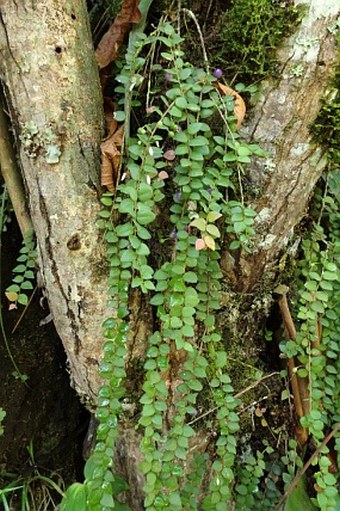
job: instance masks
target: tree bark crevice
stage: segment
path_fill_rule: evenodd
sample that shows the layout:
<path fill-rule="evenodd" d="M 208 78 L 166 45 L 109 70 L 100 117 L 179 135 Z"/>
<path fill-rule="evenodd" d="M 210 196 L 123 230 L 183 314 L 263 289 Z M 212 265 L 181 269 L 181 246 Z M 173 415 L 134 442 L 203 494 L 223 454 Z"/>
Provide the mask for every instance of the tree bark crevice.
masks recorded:
<path fill-rule="evenodd" d="M 249 177 L 259 196 L 252 201 L 252 206 L 258 213 L 255 222 L 257 234 L 254 239 L 252 255 L 242 254 L 239 266 L 240 274 L 236 276 L 237 289 L 247 292 L 252 291 L 262 281 L 261 276 L 266 276 L 273 271 L 277 257 L 285 250 L 292 238 L 294 230 L 305 214 L 313 190 L 327 163 L 324 150 L 316 145 L 309 130 L 311 125 L 318 115 L 321 100 L 327 92 L 333 72 L 336 55 L 336 44 L 334 36 L 328 28 L 338 15 L 338 7 L 328 0 L 325 4 L 325 16 L 315 15 L 321 9 L 317 0 L 311 3 L 298 31 L 289 38 L 278 53 L 278 59 L 282 63 L 279 81 L 275 79 L 268 80 L 262 84 L 258 103 L 254 106 L 249 124 L 244 130 L 252 140 L 268 151 L 267 160 L 256 159 L 248 167 Z"/>
<path fill-rule="evenodd" d="M 100 384 L 98 369 L 102 348 L 102 322 L 109 313 L 107 306 L 107 276 L 102 266 L 106 256 L 102 237 L 96 225 L 96 218 L 99 211 L 99 150 L 103 126 L 102 101 L 98 72 L 91 41 L 85 2 L 72 0 L 62 5 L 56 1 L 17 4 L 9 0 L 1 3 L 0 48 L 0 73 L 9 97 L 24 179 L 29 199 L 29 206 L 37 238 L 40 271 L 56 327 L 67 353 L 73 385 L 83 398 L 93 404 Z M 76 19 L 70 15 L 77 11 Z"/>

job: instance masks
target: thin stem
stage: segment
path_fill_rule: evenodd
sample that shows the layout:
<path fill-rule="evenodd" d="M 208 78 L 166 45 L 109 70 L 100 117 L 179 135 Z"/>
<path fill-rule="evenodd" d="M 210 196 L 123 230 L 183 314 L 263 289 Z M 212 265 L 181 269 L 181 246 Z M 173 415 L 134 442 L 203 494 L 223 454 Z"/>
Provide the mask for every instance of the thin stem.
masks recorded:
<path fill-rule="evenodd" d="M 279 511 L 281 507 L 293 491 L 296 486 L 301 478 L 305 473 L 312 463 L 315 458 L 319 455 L 322 450 L 340 428 L 340 422 L 335 425 L 333 430 L 326 436 L 318 448 L 314 452 L 305 464 L 302 469 L 298 472 L 288 488 L 276 506 L 274 511 Z"/>
<path fill-rule="evenodd" d="M 18 327 L 24 316 L 25 315 L 28 308 L 32 301 L 33 297 L 34 297 L 37 290 L 37 286 L 36 285 L 31 295 L 27 304 L 21 314 L 14 326 L 12 330 L 11 334 L 15 334 L 14 333 Z"/>
<path fill-rule="evenodd" d="M 3 319 L 2 309 L 2 305 L 0 305 L 0 330 L 2 334 L 5 347 L 12 364 L 16 372 L 21 380 L 23 381 L 25 380 L 24 376 L 19 369 L 15 361 L 10 349 L 8 340 Z M 5 206 L 7 195 L 7 189 L 5 184 L 4 186 L 1 200 L 0 215 L 0 276 L 1 274 L 2 266 L 1 262 L 2 262 L 1 258 L 2 250 L 2 234 L 4 215 Z M 2 296 L 1 287 L 1 278 L 0 281 L 0 296 Z"/>
<path fill-rule="evenodd" d="M 201 45 L 203 54 L 204 61 L 207 73 L 209 73 L 210 69 L 209 62 L 206 50 L 203 35 L 200 26 L 196 17 L 194 13 L 190 10 L 186 8 L 183 8 L 182 11 L 188 15 L 193 20 L 199 35 Z"/>
<path fill-rule="evenodd" d="M 3 110 L 4 98 L 0 92 L 0 167 L 17 220 L 23 237 L 29 230 L 33 230 L 33 226 L 29 215 L 26 210 L 25 195 L 20 172 L 16 164 L 16 159 L 13 148 L 13 144 L 9 132 L 8 123 Z"/>

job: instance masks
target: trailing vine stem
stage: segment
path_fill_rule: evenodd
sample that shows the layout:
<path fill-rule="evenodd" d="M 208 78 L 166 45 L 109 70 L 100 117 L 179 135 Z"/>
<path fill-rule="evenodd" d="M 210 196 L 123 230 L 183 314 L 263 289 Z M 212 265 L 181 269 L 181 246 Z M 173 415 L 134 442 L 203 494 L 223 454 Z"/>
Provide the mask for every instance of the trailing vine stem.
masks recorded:
<path fill-rule="evenodd" d="M 223 511 L 228 502 L 236 502 L 240 509 L 249 510 L 264 497 L 264 509 L 270 509 L 269 487 L 262 493 L 260 484 L 266 470 L 265 457 L 272 452 L 267 444 L 263 450 L 248 454 L 242 464 L 237 458 L 239 415 L 236 410 L 241 400 L 235 396 L 228 371 L 228 355 L 216 321 L 222 274 L 219 266 L 221 245 L 251 251 L 255 211 L 246 205 L 242 187 L 243 165 L 248 163 L 252 154 L 266 155 L 257 145 L 244 143 L 237 132 L 233 97 L 222 97 L 215 86 L 215 78 L 205 70 L 196 68 L 186 60 L 181 47 L 183 40 L 168 21 L 163 19 L 152 34 L 136 38 L 136 46 L 129 48 L 125 64 L 117 78 L 117 102 L 126 106 L 125 90 L 131 91 L 129 105 L 137 109 L 141 107 L 139 86 L 143 83 L 144 69 L 149 66 L 147 122 L 127 136 L 123 175 L 115 195 L 103 194 L 100 224 L 108 245 L 109 277 L 109 300 L 113 313 L 104 323 L 105 339 L 100 373 L 105 382 L 99 393 L 97 416 L 99 420 L 98 442 L 85 470 L 88 508 L 94 511 L 114 508 L 120 483 L 112 468 L 115 442 L 118 436 L 122 411 L 121 401 L 126 394 L 125 384 L 129 317 L 129 292 L 138 288 L 154 309 L 155 329 L 146 341 L 144 376 L 138 396 L 138 421 L 136 427 L 141 437 L 140 449 L 143 456 L 140 469 L 144 477 L 145 511 L 196 509 Z M 316 397 L 321 395 L 318 373 L 312 374 L 311 351 L 316 349 L 314 343 L 316 322 L 322 319 L 324 329 L 330 326 L 323 318 L 332 315 L 333 305 L 323 314 L 317 304 L 312 319 L 303 306 L 298 315 L 307 314 L 303 333 L 309 339 L 306 353 L 302 335 L 299 349 L 285 342 L 282 351 L 289 356 L 297 355 L 311 376 L 312 396 L 311 415 L 305 418 L 306 424 L 320 442 L 328 411 L 334 412 L 331 401 L 326 398 L 323 412 L 316 405 Z M 328 241 L 325 253 L 316 253 L 316 245 L 306 240 L 305 251 L 312 250 L 319 278 L 308 273 L 308 279 L 316 281 L 311 296 L 301 293 L 300 302 L 327 302 L 322 292 L 335 288 L 335 270 L 329 260 L 332 250 Z M 199 407 L 207 404 L 211 412 L 210 428 L 216 438 L 214 452 L 210 456 L 210 483 L 206 483 L 207 455 L 195 448 L 196 431 L 194 418 Z M 293 479 L 295 467 L 300 465 L 296 444 L 290 440 L 290 449 L 278 467 L 287 466 L 287 484 Z M 331 487 L 333 482 L 327 477 L 324 456 L 318 481 Z M 144 56 L 149 47 L 152 60 L 157 46 L 160 62 L 151 65 Z M 158 263 L 151 251 L 155 248 L 163 254 Z M 319 225 L 316 229 L 317 247 L 323 235 Z M 307 276 L 301 269 L 302 280 Z"/>
<path fill-rule="evenodd" d="M 141 48 L 161 43 L 161 54 L 165 67 L 154 70 L 153 91 L 148 90 L 149 114 L 154 120 L 138 128 L 135 137 L 128 137 L 126 149 L 128 156 L 125 166 L 127 177 L 118 186 L 116 196 L 103 194 L 100 226 L 105 230 L 110 268 L 110 304 L 116 313 L 104 322 L 106 340 L 100 374 L 108 383 L 100 389 L 97 416 L 100 422 L 97 442 L 87 483 L 91 496 L 91 505 L 111 505 L 115 502 L 109 490 L 114 481 L 109 480 L 113 448 L 119 430 L 118 421 L 121 410 L 120 400 L 124 394 L 126 346 L 129 311 L 129 288 L 139 288 L 145 294 L 153 293 L 148 302 L 156 308 L 157 328 L 149 338 L 144 366 L 145 376 L 140 400 L 141 414 L 138 424 L 143 434 L 140 448 L 144 458 L 140 467 L 145 477 L 145 508 L 150 511 L 161 509 L 198 509 L 191 493 L 198 493 L 204 473 L 204 458 L 197 453 L 193 457 L 201 466 L 199 472 L 193 461 L 189 470 L 184 467 L 196 432 L 188 423 L 187 416 L 195 413 L 200 392 L 207 388 L 218 409 L 215 420 L 219 437 L 213 469 L 209 495 L 203 502 L 203 509 L 222 509 L 226 499 L 231 497 L 232 468 L 236 447 L 234 436 L 238 429 L 238 418 L 234 410 L 238 403 L 232 396 L 233 390 L 225 370 L 227 358 L 220 335 L 216 331 L 214 312 L 219 308 L 218 296 L 222 274 L 219 268 L 219 239 L 225 231 L 231 233 L 235 248 L 249 245 L 254 212 L 236 200 L 237 186 L 232 179 L 245 156 L 237 137 L 232 98 L 221 98 L 214 85 L 214 77 L 184 61 L 181 46 L 182 40 L 169 22 L 162 22 L 149 37 L 139 37 L 126 59 L 126 64 L 117 78 L 119 94 L 128 88 L 131 93 L 129 104 L 134 104 L 136 93 L 135 85 L 143 79 L 142 67 L 147 64 L 141 54 Z M 166 261 L 156 269 L 149 263 L 150 241 L 154 236 L 157 223 L 156 204 L 172 199 L 166 223 L 169 227 L 170 251 Z M 220 132 L 215 134 L 207 121 L 224 110 Z M 166 158 L 162 145 L 164 131 L 174 146 Z M 232 204 L 224 198 L 228 189 L 236 197 Z M 247 155 L 261 150 L 256 146 L 246 150 Z M 112 212 L 121 219 L 118 226 L 113 220 Z"/>

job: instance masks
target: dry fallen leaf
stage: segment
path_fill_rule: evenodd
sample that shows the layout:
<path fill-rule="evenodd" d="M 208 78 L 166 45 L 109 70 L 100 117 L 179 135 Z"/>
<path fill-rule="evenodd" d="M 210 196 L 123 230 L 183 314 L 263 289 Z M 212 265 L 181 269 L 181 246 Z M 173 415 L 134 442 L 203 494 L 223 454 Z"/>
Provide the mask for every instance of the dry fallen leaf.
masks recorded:
<path fill-rule="evenodd" d="M 129 30 L 132 23 L 138 23 L 141 19 L 141 15 L 138 8 L 139 0 L 124 0 L 122 7 L 110 28 L 103 36 L 97 47 L 95 54 L 100 69 L 103 69 L 116 59 L 119 48 L 123 41 L 126 34 Z"/>
<path fill-rule="evenodd" d="M 121 147 L 123 142 L 124 132 L 124 124 L 121 127 L 102 142 L 101 147 L 102 162 L 101 165 L 101 185 L 106 186 L 109 191 L 114 192 L 116 188 L 121 157 Z"/>
<path fill-rule="evenodd" d="M 237 129 L 241 126 L 243 120 L 246 112 L 246 108 L 245 103 L 240 94 L 233 89 L 217 81 L 214 83 L 216 88 L 218 89 L 221 94 L 231 96 L 234 98 L 235 104 L 234 110 L 234 114 L 237 119 Z"/>
<path fill-rule="evenodd" d="M 114 117 L 115 106 L 111 98 L 107 97 L 104 97 L 104 114 L 107 133 L 107 135 L 104 140 L 104 141 L 109 139 L 116 131 L 118 126 L 118 124 Z"/>

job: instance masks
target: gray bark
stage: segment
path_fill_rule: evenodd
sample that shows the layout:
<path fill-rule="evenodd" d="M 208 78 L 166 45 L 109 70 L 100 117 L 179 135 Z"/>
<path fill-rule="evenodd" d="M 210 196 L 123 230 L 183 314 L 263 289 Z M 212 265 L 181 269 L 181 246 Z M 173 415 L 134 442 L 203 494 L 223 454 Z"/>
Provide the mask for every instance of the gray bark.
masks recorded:
<path fill-rule="evenodd" d="M 102 134 L 102 101 L 97 70 L 88 22 L 85 2 L 81 0 L 56 1 L 5 1 L 0 2 L 0 72 L 7 95 L 9 108 L 18 139 L 21 164 L 29 202 L 29 207 L 37 238 L 40 273 L 57 330 L 63 342 L 68 358 L 73 384 L 79 394 L 87 400 L 94 401 L 99 386 L 98 365 L 102 347 L 101 324 L 106 315 L 107 289 L 105 269 L 105 254 L 96 225 L 96 217 L 99 210 L 99 146 Z"/>
<path fill-rule="evenodd" d="M 73 383 L 78 393 L 90 402 L 94 402 L 99 383 L 97 371 L 102 346 L 101 323 L 108 314 L 106 303 L 105 257 L 95 221 L 99 208 L 98 195 L 99 146 L 102 130 L 101 95 L 84 0 L 20 2 L 1 0 L 0 5 L 0 71 L 7 93 L 14 126 L 20 139 L 20 158 L 29 199 L 29 205 L 38 241 L 40 269 L 56 327 L 67 352 Z M 339 8 L 333 0 L 312 0 L 299 31 L 288 40 L 279 53 L 281 68 L 278 78 L 265 83 L 244 133 L 268 150 L 270 158 L 253 163 L 248 169 L 253 183 L 259 192 L 252 206 L 258 211 L 256 236 L 252 255 L 231 253 L 221 261 L 227 280 L 239 291 L 252 292 L 264 279 L 273 282 L 278 258 L 290 242 L 294 229 L 305 213 L 311 193 L 326 164 L 321 149 L 313 144 L 308 127 L 318 113 L 321 97 L 326 94 L 335 58 L 335 41 L 330 29 L 339 14 Z M 149 332 L 150 315 L 144 323 L 134 310 L 135 322 L 139 322 L 139 332 Z M 140 349 L 131 341 L 131 351 Z"/>
<path fill-rule="evenodd" d="M 340 5 L 332 0 L 313 0 L 308 3 L 307 11 L 297 32 L 288 39 L 278 54 L 280 69 L 277 77 L 262 84 L 260 94 L 244 134 L 269 152 L 269 156 L 265 162 L 261 159 L 250 165 L 247 170 L 253 185 L 258 191 L 258 197 L 252 205 L 258 213 L 255 225 L 257 233 L 251 255 L 242 254 L 237 262 L 228 260 L 227 270 L 238 291 L 251 292 L 267 279 L 271 283 L 275 275 L 275 267 L 279 255 L 283 253 L 290 242 L 295 228 L 304 216 L 313 190 L 327 163 L 323 149 L 313 142 L 309 126 L 316 118 L 320 108 L 320 99 L 332 94 L 329 78 L 333 75 L 336 58 L 336 44 L 334 30 L 340 11 Z M 297 0 L 296 5 L 303 3 Z"/>

